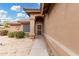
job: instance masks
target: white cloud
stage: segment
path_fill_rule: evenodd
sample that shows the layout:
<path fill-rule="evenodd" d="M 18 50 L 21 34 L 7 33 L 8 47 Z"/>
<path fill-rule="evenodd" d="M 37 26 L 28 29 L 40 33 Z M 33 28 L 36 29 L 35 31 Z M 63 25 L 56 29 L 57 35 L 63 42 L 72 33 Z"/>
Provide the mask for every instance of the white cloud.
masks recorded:
<path fill-rule="evenodd" d="M 7 11 L 3 10 L 0 10 L 0 19 L 3 19 L 7 17 Z"/>
<path fill-rule="evenodd" d="M 7 15 L 8 12 L 4 10 L 0 10 L 0 20 L 1 22 L 0 23 L 3 23 L 5 21 L 11 20 L 12 18 L 8 16 Z"/>
<path fill-rule="evenodd" d="M 25 13 L 25 11 L 22 11 L 22 13 Z"/>
<path fill-rule="evenodd" d="M 0 18 L 2 18 L 6 17 L 7 11 L 3 10 L 0 10 Z"/>
<path fill-rule="evenodd" d="M 25 17 L 25 14 L 23 13 L 17 13 L 17 17 Z"/>
<path fill-rule="evenodd" d="M 29 16 L 25 13 L 17 13 L 17 18 L 15 19 L 16 21 L 19 20 L 24 20 L 29 18 Z"/>
<path fill-rule="evenodd" d="M 4 10 L 0 10 L 0 14 L 6 14 L 8 12 Z"/>
<path fill-rule="evenodd" d="M 16 14 L 16 19 L 14 19 L 10 16 L 8 16 L 7 12 L 8 14 L 8 12 L 4 10 L 0 10 L 0 20 L 1 22 L 0 23 L 4 23 L 2 22 L 7 21 L 13 22 L 12 21 L 25 20 L 29 18 L 29 17 L 24 11 L 20 11 L 22 12 Z M 19 10 L 21 9 L 17 9 L 15 10 Z"/>
<path fill-rule="evenodd" d="M 29 17 L 27 14 L 23 13 L 17 13 L 17 17 L 20 18 L 25 18 Z"/>
<path fill-rule="evenodd" d="M 20 11 L 21 6 L 12 6 L 10 9 L 14 11 Z"/>
<path fill-rule="evenodd" d="M 4 18 L 0 18 L 1 23 L 0 21 L 0 23 L 3 24 L 4 21 L 12 21 L 12 18 L 10 17 L 2 17 Z"/>
<path fill-rule="evenodd" d="M 0 19 L 4 19 L 8 16 L 4 14 L 5 15 L 0 15 Z"/>
<path fill-rule="evenodd" d="M 4 16 L 0 18 L 1 22 L 3 20 L 12 20 L 12 18 L 7 16 L 5 18 Z"/>

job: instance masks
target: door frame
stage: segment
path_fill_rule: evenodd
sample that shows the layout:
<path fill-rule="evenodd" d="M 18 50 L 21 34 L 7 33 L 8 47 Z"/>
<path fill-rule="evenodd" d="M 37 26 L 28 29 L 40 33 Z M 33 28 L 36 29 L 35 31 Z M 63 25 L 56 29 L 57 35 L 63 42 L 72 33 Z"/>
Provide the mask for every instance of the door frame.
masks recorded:
<path fill-rule="evenodd" d="M 43 24 L 41 23 L 37 23 L 36 26 L 36 29 L 35 27 L 36 31 L 36 35 L 38 35 L 38 27 L 37 26 L 40 25 L 41 25 L 41 31 L 40 29 L 41 33 L 42 36 L 43 32 Z"/>

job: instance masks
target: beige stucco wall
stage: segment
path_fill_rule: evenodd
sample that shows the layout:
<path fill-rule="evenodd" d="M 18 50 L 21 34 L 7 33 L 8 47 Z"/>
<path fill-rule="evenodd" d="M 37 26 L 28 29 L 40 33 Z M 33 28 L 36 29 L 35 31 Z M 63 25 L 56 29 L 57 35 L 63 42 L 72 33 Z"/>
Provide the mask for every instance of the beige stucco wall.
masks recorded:
<path fill-rule="evenodd" d="M 29 34 L 30 38 L 34 39 L 35 35 L 35 15 L 31 15 L 29 19 L 30 21 L 30 33 Z"/>
<path fill-rule="evenodd" d="M 12 32 L 17 31 L 23 31 L 23 25 L 18 25 L 20 26 L 10 26 L 8 31 Z"/>
<path fill-rule="evenodd" d="M 79 43 L 79 4 L 55 4 L 54 8 L 52 10 L 49 14 L 49 15 L 50 16 L 46 15 L 44 25 L 45 26 L 44 29 L 45 34 L 49 35 L 50 37 L 58 42 L 67 48 L 71 50 L 69 51 L 72 51 L 74 53 L 79 54 L 79 45 L 78 47 Z M 62 53 L 60 52 L 63 52 L 63 50 L 62 48 L 60 49 L 59 45 L 56 45 L 56 46 L 52 43 L 53 46 L 58 53 L 57 55 L 67 55 L 69 54 L 65 54 L 66 51 L 65 50 L 64 53 Z M 72 53 L 71 52 L 67 52 L 69 53 L 72 55 Z"/>

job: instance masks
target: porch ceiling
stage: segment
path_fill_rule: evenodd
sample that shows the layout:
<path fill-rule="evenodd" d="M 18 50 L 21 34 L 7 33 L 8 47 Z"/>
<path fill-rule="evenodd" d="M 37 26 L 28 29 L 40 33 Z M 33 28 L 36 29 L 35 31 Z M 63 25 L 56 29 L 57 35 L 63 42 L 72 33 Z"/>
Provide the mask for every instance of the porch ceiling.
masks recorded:
<path fill-rule="evenodd" d="M 30 16 L 32 14 L 40 14 L 40 9 L 33 9 L 23 8 L 26 13 Z"/>
<path fill-rule="evenodd" d="M 23 8 L 24 11 L 30 16 L 32 14 L 41 14 L 42 15 L 48 13 L 49 8 L 51 5 L 52 4 L 54 5 L 56 3 L 42 3 L 40 5 L 40 9 L 35 9 Z"/>

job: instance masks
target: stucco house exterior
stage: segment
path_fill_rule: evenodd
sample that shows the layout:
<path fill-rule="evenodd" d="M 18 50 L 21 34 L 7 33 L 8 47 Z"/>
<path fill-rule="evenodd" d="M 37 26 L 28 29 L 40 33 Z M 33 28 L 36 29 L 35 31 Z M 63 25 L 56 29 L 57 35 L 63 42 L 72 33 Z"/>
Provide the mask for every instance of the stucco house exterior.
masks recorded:
<path fill-rule="evenodd" d="M 79 45 L 78 47 L 79 43 L 79 4 L 78 3 L 74 4 L 76 3 L 61 3 L 57 4 L 53 3 L 55 4 L 51 3 L 53 4 L 44 4 L 43 11 L 42 15 L 43 13 L 44 15 L 44 37 L 45 37 L 49 47 L 50 55 L 60 55 L 58 56 L 64 55 L 69 56 L 67 55 L 74 56 L 72 55 L 76 56 L 79 55 Z"/>
<path fill-rule="evenodd" d="M 46 42 L 48 47 L 49 55 L 59 55 L 57 56 L 64 55 L 71 55 L 69 56 L 74 55 L 79 55 L 79 45 L 78 47 L 79 43 L 79 4 L 75 4 L 69 3 L 71 4 L 63 3 L 58 3 L 60 4 L 52 3 L 43 3 L 40 5 L 40 9 L 32 9 L 24 8 L 24 10 L 29 16 L 29 34 L 30 38 L 33 38 L 31 39 L 35 38 L 35 37 L 40 35 L 44 36 Z M 21 23 L 16 26 L 20 27 L 19 26 L 21 27 L 21 30 L 23 30 L 23 25 L 20 25 L 25 23 L 26 22 L 18 22 Z M 10 28 L 13 30 L 13 27 Z"/>
<path fill-rule="evenodd" d="M 27 12 L 30 17 L 30 36 L 33 37 L 37 35 L 43 35 L 45 38 L 48 46 L 48 50 L 50 53 L 48 54 L 53 55 L 79 55 L 79 46 L 78 48 L 79 42 L 79 4 L 67 4 L 63 3 L 62 5 L 62 3 L 58 4 L 52 3 L 53 4 L 47 3 L 43 3 L 45 4 L 41 4 L 40 9 L 41 10 L 37 10 L 24 8 L 25 12 Z"/>
<path fill-rule="evenodd" d="M 24 20 L 22 21 L 10 22 L 9 25 L 9 30 L 10 32 L 15 31 L 19 31 L 30 32 L 30 21 L 28 20 Z"/>

